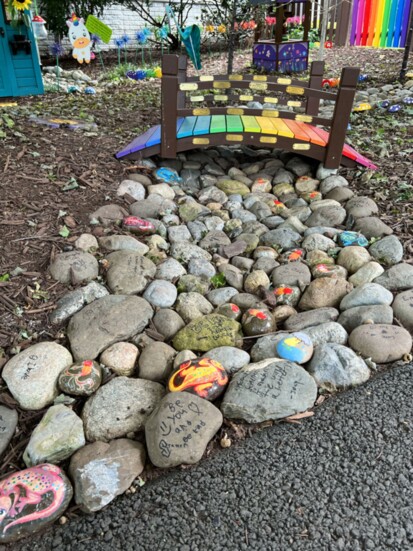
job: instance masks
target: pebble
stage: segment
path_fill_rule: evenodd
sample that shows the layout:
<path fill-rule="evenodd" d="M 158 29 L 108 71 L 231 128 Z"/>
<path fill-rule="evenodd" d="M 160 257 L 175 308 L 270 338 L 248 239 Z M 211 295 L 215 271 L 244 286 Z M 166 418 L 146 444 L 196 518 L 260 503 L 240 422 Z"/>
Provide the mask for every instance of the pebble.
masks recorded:
<path fill-rule="evenodd" d="M 209 442 L 221 427 L 223 420 L 222 413 L 210 402 L 188 392 L 174 392 L 166 395 L 158 405 L 146 424 L 145 431 L 146 444 L 151 462 L 156 466 L 162 468 L 169 468 L 184 464 L 195 464 L 201 459 Z M 175 431 L 171 419 L 171 413 L 179 417 L 179 431 Z"/>
<path fill-rule="evenodd" d="M 133 236 L 119 235 L 113 235 L 111 236 L 105 236 L 99 238 L 99 243 L 102 248 L 110 251 L 125 250 L 134 251 L 142 255 L 144 255 L 149 251 L 149 247 L 134 237 Z"/>
<path fill-rule="evenodd" d="M 134 251 L 119 250 L 108 255 L 107 259 L 109 263 L 109 268 L 107 271 L 107 283 L 113 294 L 126 295 L 138 294 L 144 291 L 151 279 L 155 276 L 156 270 L 155 264 L 147 258 Z"/>
<path fill-rule="evenodd" d="M 76 360 L 82 360 L 95 359 L 104 350 L 116 342 L 123 341 L 143 331 L 153 316 L 153 311 L 149 303 L 142 298 L 133 296 L 111 295 L 97 300 L 85 307 L 71 318 L 67 330 L 67 334 L 72 352 Z"/>
<path fill-rule="evenodd" d="M 288 250 L 300 245 L 301 237 L 299 233 L 289 228 L 280 228 L 278 229 L 271 230 L 260 237 L 260 244 L 265 246 L 269 246 L 280 249 L 284 250 Z"/>
<path fill-rule="evenodd" d="M 228 374 L 232 375 L 246 365 L 250 364 L 250 355 L 246 351 L 230 346 L 223 346 L 212 349 L 206 353 L 203 357 L 206 357 L 220 363 Z"/>
<path fill-rule="evenodd" d="M 159 264 L 156 268 L 156 273 L 155 275 L 156 279 L 162 279 L 170 282 L 183 275 L 187 273 L 185 269 L 182 264 L 173 258 L 169 258 Z"/>
<path fill-rule="evenodd" d="M 347 180 L 343 177 L 335 174 L 332 174 L 322 179 L 319 189 L 322 195 L 326 195 L 333 190 L 340 187 L 347 187 L 349 184 Z M 316 177 L 319 179 L 321 179 L 319 172 Z"/>
<path fill-rule="evenodd" d="M 101 224 L 104 226 L 109 226 L 115 224 L 119 224 L 128 213 L 124 208 L 118 205 L 114 204 L 109 204 L 101 207 L 95 211 L 89 216 L 89 220 L 91 224 Z"/>
<path fill-rule="evenodd" d="M 395 317 L 402 325 L 406 329 L 413 334 L 413 289 L 410 289 L 401 293 L 396 296 L 392 305 L 393 312 Z"/>
<path fill-rule="evenodd" d="M 91 360 L 86 360 L 80 363 L 72 365 L 61 372 L 59 376 L 58 383 L 60 389 L 63 393 L 76 396 L 88 396 L 94 393 L 99 387 L 102 381 L 102 371 L 98 363 Z"/>
<path fill-rule="evenodd" d="M 224 287 L 215 289 L 207 293 L 206 297 L 209 302 L 214 306 L 219 306 L 226 303 L 230 302 L 233 296 L 234 296 L 238 293 L 236 289 L 232 287 Z"/>
<path fill-rule="evenodd" d="M 364 218 L 378 213 L 378 208 L 376 203 L 371 199 L 367 197 L 358 196 L 354 196 L 346 203 L 346 207 L 347 214 L 352 216 L 353 219 Z"/>
<path fill-rule="evenodd" d="M 76 240 L 74 244 L 76 248 L 84 252 L 88 252 L 93 253 L 100 247 L 98 241 L 94 235 L 87 233 L 82 233 Z"/>
<path fill-rule="evenodd" d="M 313 353 L 314 347 L 314 343 L 309 335 L 306 333 L 295 332 L 277 342 L 276 349 L 279 357 L 286 360 L 299 364 L 303 364 L 309 361 Z"/>
<path fill-rule="evenodd" d="M 323 277 L 312 281 L 305 291 L 299 303 L 299 310 L 310 310 L 318 308 L 332 307 L 336 308 L 352 289 L 352 284 L 341 278 L 329 278 Z"/>
<path fill-rule="evenodd" d="M 118 342 L 105 349 L 100 356 L 100 362 L 111 369 L 115 373 L 120 376 L 131 376 L 134 372 L 137 359 L 139 355 L 139 350 L 134 344 L 127 342 Z"/>
<path fill-rule="evenodd" d="M 36 494 L 36 501 L 39 497 L 37 504 L 28 503 L 20 499 L 19 511 L 11 509 L 11 504 L 7 505 L 7 497 L 4 497 L 7 507 L 5 516 L 9 521 L 3 521 L 0 533 L 0 543 L 12 542 L 27 536 L 32 537 L 34 533 L 45 529 L 61 516 L 67 508 L 73 496 L 73 491 L 70 481 L 60 468 L 51 464 L 44 464 L 10 474 L 1 480 L 0 487 L 0 494 L 5 495 L 21 496 L 22 486 L 24 491 L 29 491 L 32 486 L 42 486 L 42 490 L 51 488 L 60 496 L 53 510 L 48 510 L 50 503 L 50 492 L 46 491 Z M 32 513 L 41 511 L 45 512 L 33 520 Z"/>
<path fill-rule="evenodd" d="M 341 311 L 360 306 L 378 305 L 381 304 L 389 305 L 393 302 L 393 297 L 392 293 L 379 284 L 372 282 L 374 283 L 366 283 L 357 287 L 344 297 L 340 304 L 340 309 Z"/>
<path fill-rule="evenodd" d="M 75 502 L 83 512 L 92 513 L 100 510 L 128 489 L 134 480 L 143 472 L 146 456 L 144 445 L 138 442 L 121 438 L 108 443 L 96 442 L 85 446 L 73 455 L 70 462 L 69 473 L 73 481 Z"/>
<path fill-rule="evenodd" d="M 301 331 L 306 329 L 306 328 L 315 326 L 332 321 L 336 321 L 339 315 L 338 309 L 333 308 L 324 307 L 312 310 L 305 312 L 296 313 L 286 320 L 284 326 L 287 331 Z"/>
<path fill-rule="evenodd" d="M 98 276 L 99 268 L 97 260 L 92 254 L 78 250 L 74 251 L 58 254 L 50 266 L 50 273 L 53 279 L 62 283 L 75 285 L 89 282 Z"/>
<path fill-rule="evenodd" d="M 371 282 L 382 274 L 384 271 L 383 267 L 379 263 L 371 261 L 365 264 L 356 272 L 349 278 L 349 282 L 353 284 L 355 288 L 356 287 Z"/>
<path fill-rule="evenodd" d="M 310 217 L 305 221 L 306 225 L 310 227 L 321 226 L 328 226 L 335 227 L 341 225 L 344 221 L 347 214 L 344 208 L 338 205 L 336 206 L 332 206 L 322 207 L 313 212 Z"/>
<path fill-rule="evenodd" d="M 90 442 L 101 441 L 106 442 L 126 436 L 127 434 L 141 431 L 150 415 L 165 394 L 164 387 L 159 383 L 147 380 L 122 377 L 116 377 L 103 386 L 91 397 L 86 401 L 82 413 L 82 417 L 86 438 Z"/>
<path fill-rule="evenodd" d="M 2 377 L 14 398 L 23 409 L 30 410 L 40 410 L 51 404 L 58 394 L 57 380 L 61 372 L 73 363 L 72 355 L 65 347 L 53 342 L 42 342 L 29 347 L 12 358 L 7 362 L 2 371 Z"/>
<path fill-rule="evenodd" d="M 304 332 L 310 337 L 314 346 L 318 346 L 322 344 L 333 343 L 343 345 L 347 344 L 348 336 L 347 332 L 341 324 L 331 321 L 317 325 L 306 328 Z"/>
<path fill-rule="evenodd" d="M 56 464 L 61 462 L 70 457 L 77 450 L 85 445 L 85 438 L 82 420 L 69 408 L 61 404 L 57 404 L 49 408 L 33 431 L 28 444 L 23 455 L 23 459 L 27 467 L 31 467 L 43 463 L 51 463 Z"/>
<path fill-rule="evenodd" d="M 142 183 L 132 180 L 127 179 L 122 181 L 117 190 L 117 196 L 122 197 L 127 194 L 131 197 L 136 201 L 139 201 L 145 199 L 146 191 L 145 187 Z"/>
<path fill-rule="evenodd" d="M 175 307 L 176 311 L 181 317 L 185 323 L 189 323 L 195 320 L 213 312 L 213 306 L 207 299 L 200 294 L 195 292 L 191 292 L 187 293 L 181 293 L 178 297 Z"/>
<path fill-rule="evenodd" d="M 145 299 L 153 306 L 161 308 L 167 308 L 171 307 L 175 303 L 177 296 L 177 288 L 171 282 L 164 280 L 158 279 L 150 283 L 143 294 L 143 298 Z"/>
<path fill-rule="evenodd" d="M 173 310 L 164 308 L 159 310 L 155 315 L 153 319 L 153 323 L 156 329 L 167 341 L 173 338 L 177 332 L 185 326 L 185 322 L 179 314 Z"/>
<path fill-rule="evenodd" d="M 376 363 L 390 363 L 401 359 L 405 355 L 410 353 L 412 346 L 412 337 L 406 329 L 394 325 L 376 324 L 369 324 L 360 326 L 354 329 L 350 335 L 349 340 L 349 344 L 353 349 L 364 357 L 369 358 Z"/>
<path fill-rule="evenodd" d="M 397 237 L 393 235 L 389 235 L 384 237 L 370 246 L 369 251 L 372 257 L 375 259 L 381 264 L 389 267 L 401 262 L 403 255 L 403 246 Z"/>
<path fill-rule="evenodd" d="M 378 305 L 360 306 L 347 309 L 341 313 L 338 319 L 338 323 L 343 326 L 345 330 L 349 333 L 357 327 L 366 323 L 385 324 L 393 324 L 393 308 L 385 304 Z"/>
<path fill-rule="evenodd" d="M 354 351 L 347 347 L 336 343 L 329 343 L 317 346 L 313 356 L 307 368 L 308 372 L 313 376 L 318 386 L 331 392 L 359 385 L 367 381 L 370 376 L 370 371 L 365 362 Z"/>
<path fill-rule="evenodd" d="M 350 274 L 354 274 L 361 268 L 371 260 L 370 254 L 364 247 L 356 246 L 350 246 L 341 250 L 338 256 L 337 260 L 337 264 L 345 268 Z"/>
<path fill-rule="evenodd" d="M 279 266 L 274 269 L 271 274 L 271 281 L 274 286 L 285 285 L 293 286 L 308 285 L 311 281 L 311 273 L 307 265 L 302 262 L 290 262 L 290 263 Z"/>
<path fill-rule="evenodd" d="M 363 234 L 367 239 L 378 238 L 388 235 L 392 235 L 393 230 L 378 218 L 376 217 L 365 217 L 357 219 L 354 226 L 354 230 L 359 232 Z"/>
<path fill-rule="evenodd" d="M 221 411 L 227 419 L 240 419 L 250 423 L 257 423 L 284 418 L 305 411 L 313 406 L 317 396 L 317 388 L 314 378 L 307 373 L 305 369 L 293 362 L 271 358 L 258 363 L 250 364 L 240 370 L 234 375 L 224 396 L 221 406 Z"/>
<path fill-rule="evenodd" d="M 161 342 L 154 342 L 147 345 L 142 351 L 138 361 L 139 369 L 139 378 L 157 382 L 162 382 L 167 380 L 173 368 L 173 362 L 176 352 L 172 347 L 165 343 Z"/>

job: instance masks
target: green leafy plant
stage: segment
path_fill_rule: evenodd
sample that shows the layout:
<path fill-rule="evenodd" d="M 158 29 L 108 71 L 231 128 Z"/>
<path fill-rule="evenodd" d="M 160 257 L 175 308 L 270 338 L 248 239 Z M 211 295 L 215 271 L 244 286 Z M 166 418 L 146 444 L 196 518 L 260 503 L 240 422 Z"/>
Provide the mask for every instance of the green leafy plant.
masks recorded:
<path fill-rule="evenodd" d="M 223 287 L 225 287 L 227 283 L 225 276 L 223 273 L 222 273 L 214 275 L 210 279 L 210 281 L 212 285 L 215 289 Z"/>

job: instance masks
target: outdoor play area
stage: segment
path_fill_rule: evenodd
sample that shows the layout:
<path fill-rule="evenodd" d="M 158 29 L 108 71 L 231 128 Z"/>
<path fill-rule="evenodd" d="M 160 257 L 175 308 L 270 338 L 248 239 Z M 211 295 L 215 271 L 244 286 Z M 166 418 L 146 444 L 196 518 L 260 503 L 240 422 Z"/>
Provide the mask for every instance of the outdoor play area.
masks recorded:
<path fill-rule="evenodd" d="M 113 549 L 109 534 L 122 532 L 120 520 L 102 530 L 94 516 L 114 500 L 128 510 L 153 481 L 178 469 L 192 471 L 201 460 L 228 452 L 251 434 L 278 423 L 309 423 L 325 402 L 389 369 L 412 361 L 413 309 L 413 57 L 410 53 L 412 4 L 409 0 L 333 2 L 289 1 L 212 3 L 209 13 L 200 8 L 198 22 L 183 18 L 176 2 L 137 27 L 135 33 L 115 33 L 102 13 L 67 13 L 57 24 L 44 5 L 26 0 L 5 0 L 0 9 L 0 547 L 12 551 L 59 549 Z M 73 543 L 71 530 L 87 531 L 85 542 Z"/>

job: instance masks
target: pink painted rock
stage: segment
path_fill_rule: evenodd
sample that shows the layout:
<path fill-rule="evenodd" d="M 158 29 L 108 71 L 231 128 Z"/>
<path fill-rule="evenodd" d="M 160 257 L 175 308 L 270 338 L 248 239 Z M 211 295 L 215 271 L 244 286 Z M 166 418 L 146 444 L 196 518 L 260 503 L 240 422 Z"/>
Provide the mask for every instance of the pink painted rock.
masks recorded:
<path fill-rule="evenodd" d="M 123 219 L 123 227 L 131 232 L 141 236 L 150 235 L 155 233 L 156 229 L 154 225 L 149 221 L 139 218 L 135 216 L 128 216 Z"/>
<path fill-rule="evenodd" d="M 5 543 L 15 541 L 39 531 L 59 518 L 66 509 L 73 495 L 73 490 L 70 482 L 62 470 L 51 464 L 44 464 L 13 473 L 0 482 L 0 542 Z"/>

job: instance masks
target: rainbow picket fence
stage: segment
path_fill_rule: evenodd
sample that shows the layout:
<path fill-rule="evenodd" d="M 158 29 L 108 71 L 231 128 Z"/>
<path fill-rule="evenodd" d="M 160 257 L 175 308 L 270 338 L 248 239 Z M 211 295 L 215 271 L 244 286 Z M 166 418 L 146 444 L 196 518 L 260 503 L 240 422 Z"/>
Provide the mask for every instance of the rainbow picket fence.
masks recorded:
<path fill-rule="evenodd" d="M 353 0 L 353 7 L 351 25 L 350 44 L 357 46 L 367 46 L 379 48 L 391 47 L 396 48 L 404 48 L 408 31 L 410 9 L 413 0 Z"/>

